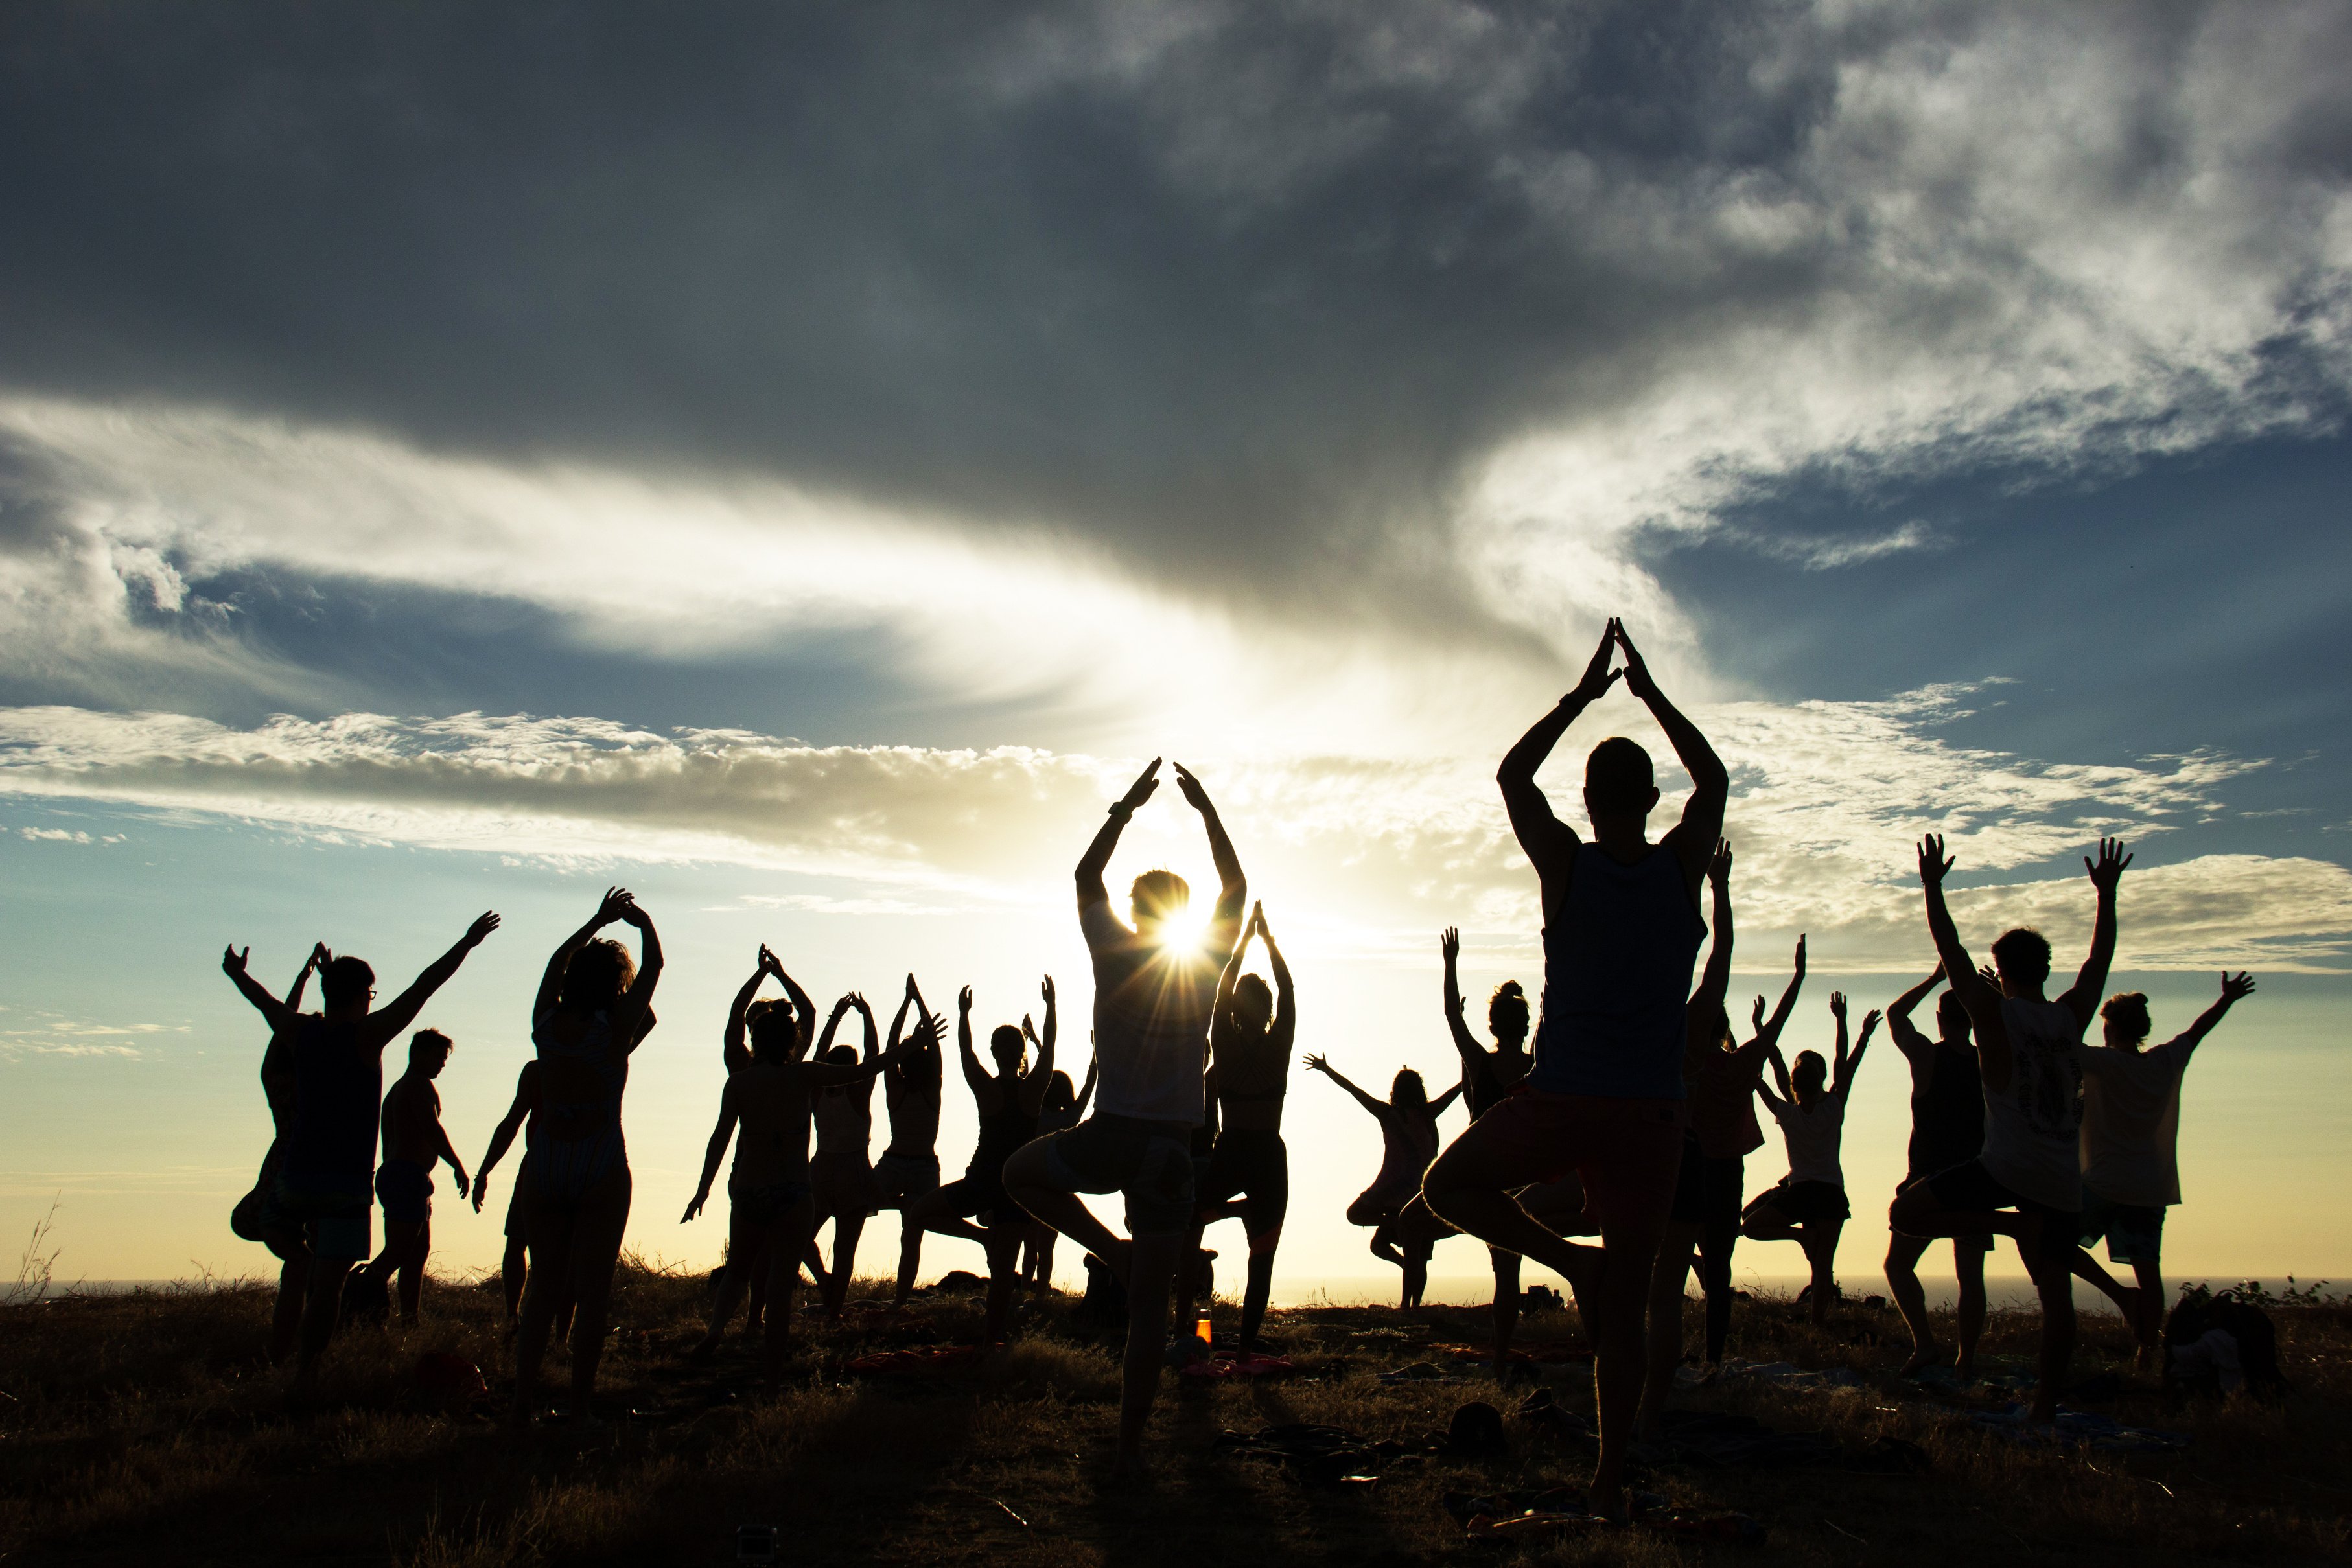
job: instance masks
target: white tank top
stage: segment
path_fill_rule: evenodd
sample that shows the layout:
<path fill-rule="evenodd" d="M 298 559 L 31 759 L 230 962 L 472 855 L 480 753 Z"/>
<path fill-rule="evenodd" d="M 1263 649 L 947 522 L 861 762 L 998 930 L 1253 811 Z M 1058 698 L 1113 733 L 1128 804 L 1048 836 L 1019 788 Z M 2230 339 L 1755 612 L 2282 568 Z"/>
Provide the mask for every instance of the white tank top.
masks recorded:
<path fill-rule="evenodd" d="M 2019 1196 L 2068 1213 L 2081 1209 L 2080 1139 L 2083 1071 L 2077 1060 L 2083 1026 L 2065 1004 L 2002 998 L 2000 1014 L 2012 1051 L 2012 1070 L 2006 1090 L 1985 1089 L 1986 1120 L 1982 1165 L 1992 1176 Z"/>

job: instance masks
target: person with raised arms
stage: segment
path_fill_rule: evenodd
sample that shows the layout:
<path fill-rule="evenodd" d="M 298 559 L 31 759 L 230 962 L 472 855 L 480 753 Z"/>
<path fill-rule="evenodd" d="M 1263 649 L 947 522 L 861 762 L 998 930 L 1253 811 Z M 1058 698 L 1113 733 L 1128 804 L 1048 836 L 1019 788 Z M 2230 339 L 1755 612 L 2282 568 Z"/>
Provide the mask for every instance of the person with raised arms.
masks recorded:
<path fill-rule="evenodd" d="M 2130 861 L 2119 841 L 2101 840 L 2097 860 L 2084 859 L 2097 898 L 2091 948 L 2073 987 L 2054 1002 L 2042 995 L 2051 971 L 2051 945 L 2033 929 L 2012 928 L 1993 942 L 1994 979 L 1977 970 L 1947 905 L 1943 883 L 1956 861 L 1946 856 L 1941 834 L 1922 839 L 1918 860 L 1930 931 L 1944 971 L 1974 1027 L 1986 1115 L 1982 1153 L 1901 1192 L 1890 1209 L 1890 1224 L 1898 1233 L 1916 1238 L 1995 1234 L 2013 1239 L 2038 1292 L 2042 1317 L 2037 1383 L 2028 1413 L 2038 1424 L 2054 1421 L 2076 1332 L 2070 1269 L 2081 1212 L 2082 1036 L 2099 1003 L 2117 938 L 2116 887 Z"/>
<path fill-rule="evenodd" d="M 532 1176 L 527 1233 L 531 1260 L 517 1336 L 512 1423 L 520 1428 L 535 1415 L 541 1361 L 557 1316 L 568 1305 L 572 1313 L 570 1417 L 578 1427 L 592 1426 L 594 1383 L 604 1341 L 613 1279 L 634 1194 L 621 1113 L 631 1056 L 656 1022 L 650 1005 L 665 963 L 655 924 L 625 889 L 610 888 L 589 920 L 553 951 L 533 1002 L 531 1037 L 542 1073 L 537 1138 L 530 1150 Z M 618 922 L 639 933 L 641 956 L 634 961 L 623 943 L 597 934 Z"/>
<path fill-rule="evenodd" d="M 882 1193 L 869 1161 L 873 1077 L 820 1090 L 812 1109 L 816 1149 L 810 1161 L 813 1215 L 812 1236 L 830 1219 L 834 1227 L 832 1268 L 818 1270 L 821 1301 L 829 1317 L 838 1320 L 845 1312 L 858 1242 L 866 1218 L 879 1210 Z M 853 991 L 836 1002 L 814 1054 L 815 1061 L 836 1065 L 878 1062 L 881 1051 L 876 1018 L 863 996 Z M 850 1009 L 859 1012 L 863 1021 L 862 1051 L 831 1043 L 844 1016 Z"/>
<path fill-rule="evenodd" d="M 1601 1444 L 1591 1490 L 1594 1512 L 1612 1520 L 1627 1517 L 1624 1467 L 1644 1375 L 1644 1309 L 1657 1249 L 1671 1209 L 1686 1113 L 1681 1069 L 1693 967 L 1706 931 L 1696 896 L 1717 847 L 1728 791 L 1728 775 L 1700 731 L 1664 697 L 1620 622 L 1612 620 L 1580 683 L 1506 755 L 1497 777 L 1515 832 L 1541 882 L 1547 978 L 1532 1068 L 1520 1090 L 1486 1113 L 1436 1159 L 1423 1183 L 1430 1207 L 1467 1234 L 1552 1268 L 1568 1280 L 1593 1340 Z M 1647 819 L 1660 799 L 1647 751 L 1624 737 L 1603 740 L 1586 760 L 1584 798 L 1594 835 L 1590 844 L 1556 816 L 1534 776 L 1570 726 L 1621 676 L 1663 729 L 1695 786 L 1679 823 L 1654 845 L 1646 838 Z M 1575 1172 L 1602 1237 L 1597 1249 L 1554 1235 L 1513 1197 L 1515 1190 Z"/>
<path fill-rule="evenodd" d="M 1082 1086 L 1074 1085 L 1066 1071 L 1058 1068 L 1050 1075 L 1039 1113 L 1038 1135 L 1046 1137 L 1075 1126 L 1084 1120 L 1097 1085 L 1098 1065 L 1090 1061 Z M 1051 1291 L 1057 1238 L 1054 1231 L 1043 1226 L 1031 1226 L 1023 1243 L 1021 1278 L 1032 1292 Z M 1028 1019 L 1024 1018 L 1024 1034 L 1028 1031 Z"/>
<path fill-rule="evenodd" d="M 281 1261 L 268 1356 L 272 1365 L 280 1364 L 295 1352 L 311 1260 L 301 1226 L 276 1209 L 274 1198 L 275 1185 L 287 1138 L 295 1122 L 297 1100 L 291 1033 L 273 1030 L 263 1055 L 259 1075 L 273 1124 L 273 1135 L 252 1187 L 231 1210 L 231 1229 L 240 1239 L 263 1244 Z M 322 969 L 334 956 L 322 943 L 315 945 L 281 1002 L 288 1014 L 298 1017 L 310 976 Z"/>
<path fill-rule="evenodd" d="M 1195 1258 L 1206 1225 L 1231 1217 L 1243 1221 L 1249 1250 L 1237 1348 L 1244 1356 L 1261 1351 L 1260 1329 L 1269 1302 L 1272 1270 L 1286 1213 L 1289 1187 L 1287 1151 L 1280 1129 L 1297 1020 L 1292 974 L 1266 923 L 1261 903 L 1255 908 L 1221 977 L 1210 1028 L 1211 1070 L 1221 1123 L 1201 1189 L 1196 1193 L 1197 1217 L 1184 1257 Z M 1242 972 L 1251 937 L 1262 939 L 1275 982 L 1271 991 L 1262 978 Z"/>
<path fill-rule="evenodd" d="M 1890 1038 L 1909 1063 L 1912 1078 L 1910 1103 L 1912 1127 L 1906 1155 L 1906 1173 L 1896 1196 L 1940 1172 L 1977 1157 L 1984 1145 L 1984 1093 L 1967 1012 L 1956 993 L 1947 988 L 1938 998 L 1936 1012 L 1937 1037 L 1931 1040 L 1910 1021 L 1916 1006 L 1945 981 L 1940 964 L 1926 980 L 1899 996 L 1886 1009 Z M 1942 1356 L 1916 1268 L 1930 1243 L 1927 1239 L 1892 1232 L 1885 1269 L 1891 1294 L 1912 1337 L 1913 1350 L 1898 1375 L 1916 1376 Z M 1987 1314 L 1983 1261 L 1993 1247 L 1992 1236 L 1988 1233 L 1950 1237 L 1957 1283 L 1955 1371 L 1964 1382 L 1973 1381 L 1973 1359 Z"/>
<path fill-rule="evenodd" d="M 2079 1247 L 2071 1260 L 2074 1270 L 2125 1304 L 2138 1343 L 2135 1366 L 2144 1372 L 2155 1365 L 2166 1307 L 2159 1254 L 2166 1208 L 2181 1202 L 2177 1148 L 2181 1082 L 2193 1052 L 2235 1002 L 2256 989 L 2251 975 L 2221 973 L 2220 997 L 2180 1034 L 2154 1049 L 2146 1046 L 2152 1021 L 2145 994 L 2126 991 L 2109 998 L 2101 1010 L 2105 1045 L 2081 1051 L 2084 1094 L 2081 1139 L 2084 1208 L 2078 1231 L 2082 1248 L 2105 1238 L 2110 1262 L 2132 1266 L 2137 1283 L 2133 1292 L 2120 1287 Z"/>
<path fill-rule="evenodd" d="M 1425 1290 L 1427 1264 L 1434 1244 L 1450 1228 L 1434 1217 L 1405 1216 L 1419 1196 L 1423 1176 L 1439 1147 L 1438 1116 L 1464 1092 L 1460 1082 L 1432 1102 L 1421 1074 L 1406 1066 L 1393 1076 L 1391 1095 L 1385 1102 L 1360 1088 L 1319 1054 L 1308 1054 L 1302 1063 L 1308 1071 L 1321 1072 L 1345 1091 L 1381 1125 L 1383 1142 L 1382 1163 L 1371 1184 L 1349 1206 L 1345 1216 L 1350 1225 L 1373 1228 L 1370 1249 L 1375 1256 L 1400 1268 L 1402 1273 L 1402 1308 L 1420 1306 Z"/>
<path fill-rule="evenodd" d="M 274 1186 L 272 1207 L 286 1224 L 300 1228 L 310 1260 L 291 1397 L 301 1402 L 314 1395 L 320 1362 L 338 1323 L 342 1289 L 351 1268 L 369 1257 L 383 1051 L 500 922 L 496 913 L 484 913 L 449 950 L 431 965 L 388 1007 L 372 1011 L 375 976 L 366 962 L 346 953 L 325 964 L 320 975 L 324 1014 L 306 1016 L 263 988 L 246 970 L 249 949 L 225 948 L 223 970 L 278 1035 L 291 1041 L 294 1116 Z"/>
<path fill-rule="evenodd" d="M 1837 1297 L 1833 1260 L 1842 1228 L 1851 1214 L 1840 1158 L 1845 1113 L 1853 1084 L 1881 1016 L 1875 1009 L 1865 1014 L 1859 1041 L 1849 1053 L 1848 1004 L 1843 992 L 1833 992 L 1829 1004 L 1834 1019 L 1834 1073 L 1817 1051 L 1801 1051 L 1792 1072 L 1774 1044 L 1768 1053 L 1780 1092 L 1759 1086 L 1761 1097 L 1783 1133 L 1790 1169 L 1783 1180 L 1751 1202 L 1742 1216 L 1742 1232 L 1750 1241 L 1796 1240 L 1808 1259 L 1811 1281 L 1805 1291 L 1812 1324 L 1826 1323 L 1831 1301 Z"/>
<path fill-rule="evenodd" d="M 1173 769 L 1185 799 L 1202 817 L 1222 887 L 1211 919 L 1199 928 L 1186 925 L 1190 887 L 1171 871 L 1151 870 L 1136 878 L 1130 889 L 1131 928 L 1112 912 L 1103 876 L 1125 825 L 1157 789 L 1160 759 L 1155 758 L 1110 812 L 1074 872 L 1079 922 L 1092 957 L 1095 981 L 1095 1046 L 1100 1078 L 1095 1114 L 1076 1127 L 1024 1146 L 1005 1166 L 1004 1182 L 1013 1197 L 1037 1219 L 1084 1246 L 1127 1288 L 1129 1319 L 1124 1354 L 1117 1467 L 1123 1474 L 1141 1469 L 1141 1438 L 1158 1390 L 1175 1270 L 1195 1214 L 1190 1135 L 1204 1120 L 1208 1036 L 1218 985 L 1239 936 L 1247 883 L 1216 810 L 1198 779 L 1180 764 Z M 1115 1236 L 1076 1195 L 1122 1192 L 1131 1239 Z"/>

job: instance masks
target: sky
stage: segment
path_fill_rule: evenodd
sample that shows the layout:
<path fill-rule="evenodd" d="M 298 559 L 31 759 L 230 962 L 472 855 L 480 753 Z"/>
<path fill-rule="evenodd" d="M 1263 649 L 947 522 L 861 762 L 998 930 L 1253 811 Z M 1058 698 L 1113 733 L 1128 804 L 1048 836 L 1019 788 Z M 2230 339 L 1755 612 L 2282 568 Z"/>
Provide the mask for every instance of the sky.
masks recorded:
<path fill-rule="evenodd" d="M 2190 1071 L 2168 1262 L 2191 1274 L 2352 1275 L 2352 15 L 2338 5 L 455 5 L 357 12 L 261 5 L 12 7 L 0 36 L 0 1234 L 53 1216 L 60 1280 L 242 1275 L 268 1264 L 225 1223 L 268 1143 L 257 1022 L 216 969 L 227 941 L 281 988 L 316 939 L 404 982 L 488 907 L 506 922 L 425 1014 L 458 1043 L 441 1086 L 456 1145 L 476 1161 L 523 1061 L 537 970 L 613 882 L 639 892 L 671 959 L 627 1100 L 636 1249 L 708 1266 L 722 1223 L 678 1224 L 716 1106 L 724 1007 L 766 941 L 818 998 L 975 986 L 981 1025 L 1016 1019 L 1055 974 L 1081 1067 L 1090 988 L 1066 878 L 1107 804 L 1151 756 L 1181 758 L 1209 786 L 1298 976 L 1300 1041 L 1370 1086 L 1405 1064 L 1450 1082 L 1435 936 L 1462 927 L 1466 989 L 1540 981 L 1536 884 L 1503 820 L 1492 769 L 1620 615 L 1732 768 L 1739 995 L 1777 990 L 1801 932 L 1813 966 L 1789 1044 L 1823 1045 L 1832 988 L 1877 1007 L 1931 967 L 1911 852 L 1921 831 L 1949 834 L 1967 939 L 2029 920 L 2078 963 L 2092 906 L 2080 857 L 2102 832 L 2131 841 L 2115 985 L 2149 992 L 2160 1037 L 2187 1026 L 2229 965 L 2260 979 Z M 1377 1131 L 1332 1085 L 1295 1074 L 1286 1124 L 1297 1166 L 1281 1289 L 1380 1273 L 1340 1211 L 1379 1166 Z M 1903 1062 L 1878 1050 L 1848 1119 L 1846 1277 L 1873 1278 L 1906 1132 Z M 1624 732 L 1658 754 L 1670 816 L 1688 785 L 1622 689 L 1579 723 L 1542 778 L 1570 815 L 1583 748 Z M 1111 882 L 1159 863 L 1213 882 L 1197 822 L 1166 789 L 1129 830 Z M 493 1265 L 501 1208 L 462 1212 L 445 1177 L 435 1244 L 445 1269 Z M 942 1163 L 965 1159 L 973 1117 L 950 1074 Z M 1793 1245 L 1743 1248 L 1741 1270 L 1797 1273 Z M 976 1247 L 934 1240 L 925 1271 L 979 1264 Z M 1437 1271 L 1477 1273 L 1475 1245 L 1453 1240 Z M 881 1270 L 897 1228 L 884 1216 L 860 1256 Z M 1783 1169 L 1777 1145 L 1749 1159 L 1751 1191 Z"/>

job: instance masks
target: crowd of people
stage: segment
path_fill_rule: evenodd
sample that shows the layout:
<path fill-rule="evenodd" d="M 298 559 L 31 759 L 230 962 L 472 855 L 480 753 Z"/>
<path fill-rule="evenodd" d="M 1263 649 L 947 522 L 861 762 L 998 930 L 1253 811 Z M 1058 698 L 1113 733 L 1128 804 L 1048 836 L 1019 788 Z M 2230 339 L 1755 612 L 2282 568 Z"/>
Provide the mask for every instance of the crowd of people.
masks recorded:
<path fill-rule="evenodd" d="M 1846 997 L 1832 995 L 1832 1053 L 1780 1048 L 1806 976 L 1803 940 L 1777 1006 L 1757 997 L 1744 1042 L 1727 1007 L 1734 941 L 1733 852 L 1721 835 L 1729 779 L 1702 732 L 1661 693 L 1629 634 L 1612 620 L 1580 683 L 1508 752 L 1497 775 L 1511 824 L 1540 882 L 1544 974 L 1538 1010 L 1515 980 L 1494 990 L 1483 1043 L 1465 1019 L 1456 931 L 1442 937 L 1444 1013 L 1461 1062 L 1460 1081 L 1437 1096 L 1408 1068 L 1377 1098 L 1318 1053 L 1303 1058 L 1377 1121 L 1385 1150 L 1378 1176 L 1347 1210 L 1419 1303 L 1436 1239 L 1458 1233 L 1486 1242 L 1493 1262 L 1495 1370 L 1507 1376 L 1525 1259 L 1565 1279 L 1593 1345 L 1600 1439 L 1593 1506 L 1622 1516 L 1627 1444 L 1656 1428 L 1685 1349 L 1685 1283 L 1696 1261 L 1704 1298 L 1703 1365 L 1721 1365 L 1732 1320 L 1731 1257 L 1738 1239 L 1797 1241 L 1809 1263 L 1808 1307 L 1820 1322 L 1835 1298 L 1834 1254 L 1852 1209 L 1840 1156 L 1850 1094 L 1881 1022 L 1911 1069 L 1909 1167 L 1890 1208 L 1886 1279 L 1914 1341 L 1906 1375 L 1944 1360 L 1916 1268 L 1935 1241 L 1949 1239 L 1960 1288 L 1952 1365 L 1969 1371 L 1984 1315 L 1983 1260 L 1999 1236 L 2015 1242 L 2042 1304 L 2042 1352 L 2032 1416 L 2051 1420 L 2074 1337 L 2074 1277 L 2107 1293 L 2149 1354 L 2162 1316 L 2161 1228 L 2179 1194 L 2175 1150 L 2180 1078 L 2196 1046 L 2252 981 L 2224 975 L 2220 998 L 2181 1035 L 2156 1048 L 2144 995 L 2103 996 L 2117 938 L 2117 887 L 2131 858 L 2111 840 L 2084 862 L 2096 903 L 2091 949 L 2068 989 L 2050 999 L 2051 945 L 2030 928 L 2001 933 L 1979 969 L 1944 897 L 1953 861 L 1932 834 L 1917 849 L 1935 970 L 1849 1034 Z M 1191 888 L 1164 869 L 1135 878 L 1122 920 L 1103 878 L 1125 826 L 1160 787 L 1158 758 L 1111 809 L 1076 868 L 1077 918 L 1091 957 L 1093 1061 L 1080 1089 L 1056 1063 L 1060 1022 L 1055 981 L 1043 978 L 1036 1010 L 974 1042 L 971 987 L 956 998 L 956 1047 L 980 1132 L 964 1175 L 943 1184 L 938 1150 L 946 1028 L 910 974 L 886 1035 L 866 997 L 845 994 L 825 1015 L 766 946 L 728 1012 L 719 1116 L 686 1221 L 700 1215 L 730 1145 L 727 1256 L 694 1356 L 709 1356 L 746 1297 L 777 1375 L 803 1268 L 838 1316 L 867 1218 L 899 1213 L 898 1302 L 914 1291 L 926 1234 L 976 1241 L 988 1260 L 987 1344 L 1003 1341 L 1017 1291 L 1050 1281 L 1055 1237 L 1068 1236 L 1123 1289 L 1128 1312 L 1117 1462 L 1135 1467 L 1169 1346 L 1171 1304 L 1196 1300 L 1204 1227 L 1238 1218 L 1249 1247 L 1238 1348 L 1257 1350 L 1290 1190 L 1282 1119 L 1297 1020 L 1292 976 L 1209 794 L 1182 765 L 1170 770 L 1203 827 L 1220 885 L 1207 921 L 1190 921 Z M 272 1346 L 307 1397 L 356 1281 L 417 1313 L 438 1165 L 480 1210 L 495 1167 L 523 1141 L 509 1198 L 503 1276 L 516 1337 L 515 1418 L 530 1418 L 550 1341 L 570 1343 L 572 1415 L 586 1421 L 633 1189 L 621 1115 L 632 1054 L 652 1030 L 663 950 L 651 916 L 616 888 L 551 957 L 530 1014 L 533 1053 L 473 1178 L 443 1130 L 436 1079 L 452 1043 L 430 1028 L 411 1036 L 407 1071 L 385 1091 L 382 1055 L 499 921 L 488 913 L 385 1008 L 366 962 L 317 946 L 283 998 L 261 987 L 233 946 L 223 967 L 270 1026 L 261 1076 L 278 1134 L 232 1225 L 282 1259 Z M 1648 826 L 1660 798 L 1648 752 L 1622 737 L 1594 746 L 1585 765 L 1586 835 L 1559 817 L 1534 776 L 1576 719 L 1621 679 L 1659 724 L 1694 787 L 1679 821 L 1653 843 Z M 1764 1144 L 1759 1099 L 1786 1142 L 1788 1176 L 1749 1200 L 1744 1161 Z M 882 1082 L 889 1140 L 869 1162 L 875 1081 Z M 1458 1097 L 1472 1120 L 1446 1145 L 1437 1118 Z M 2100 1239 L 2135 1283 L 2119 1283 L 2084 1249 Z M 1119 1195 L 1123 1234 L 1086 1201 Z M 1939 987 L 1933 1040 L 1911 1020 Z M 384 1208 L 384 1247 L 370 1258 L 374 1204 Z M 324 1009 L 301 1010 L 314 972 Z M 862 1044 L 835 1038 L 854 1011 Z M 1272 983 L 1244 963 L 1261 945 Z M 604 933 L 633 926 L 638 952 Z"/>

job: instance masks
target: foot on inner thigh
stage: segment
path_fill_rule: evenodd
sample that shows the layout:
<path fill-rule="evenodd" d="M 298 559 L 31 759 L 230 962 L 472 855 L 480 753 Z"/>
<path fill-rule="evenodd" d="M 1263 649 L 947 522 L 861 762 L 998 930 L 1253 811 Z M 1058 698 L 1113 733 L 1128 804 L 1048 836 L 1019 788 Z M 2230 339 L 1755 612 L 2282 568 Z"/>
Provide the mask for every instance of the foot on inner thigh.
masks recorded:
<path fill-rule="evenodd" d="M 1133 1241 L 1113 1238 L 1109 1249 L 1097 1250 L 1094 1254 L 1101 1263 L 1111 1270 L 1123 1285 L 1129 1284 L 1131 1277 L 1133 1252 Z"/>

